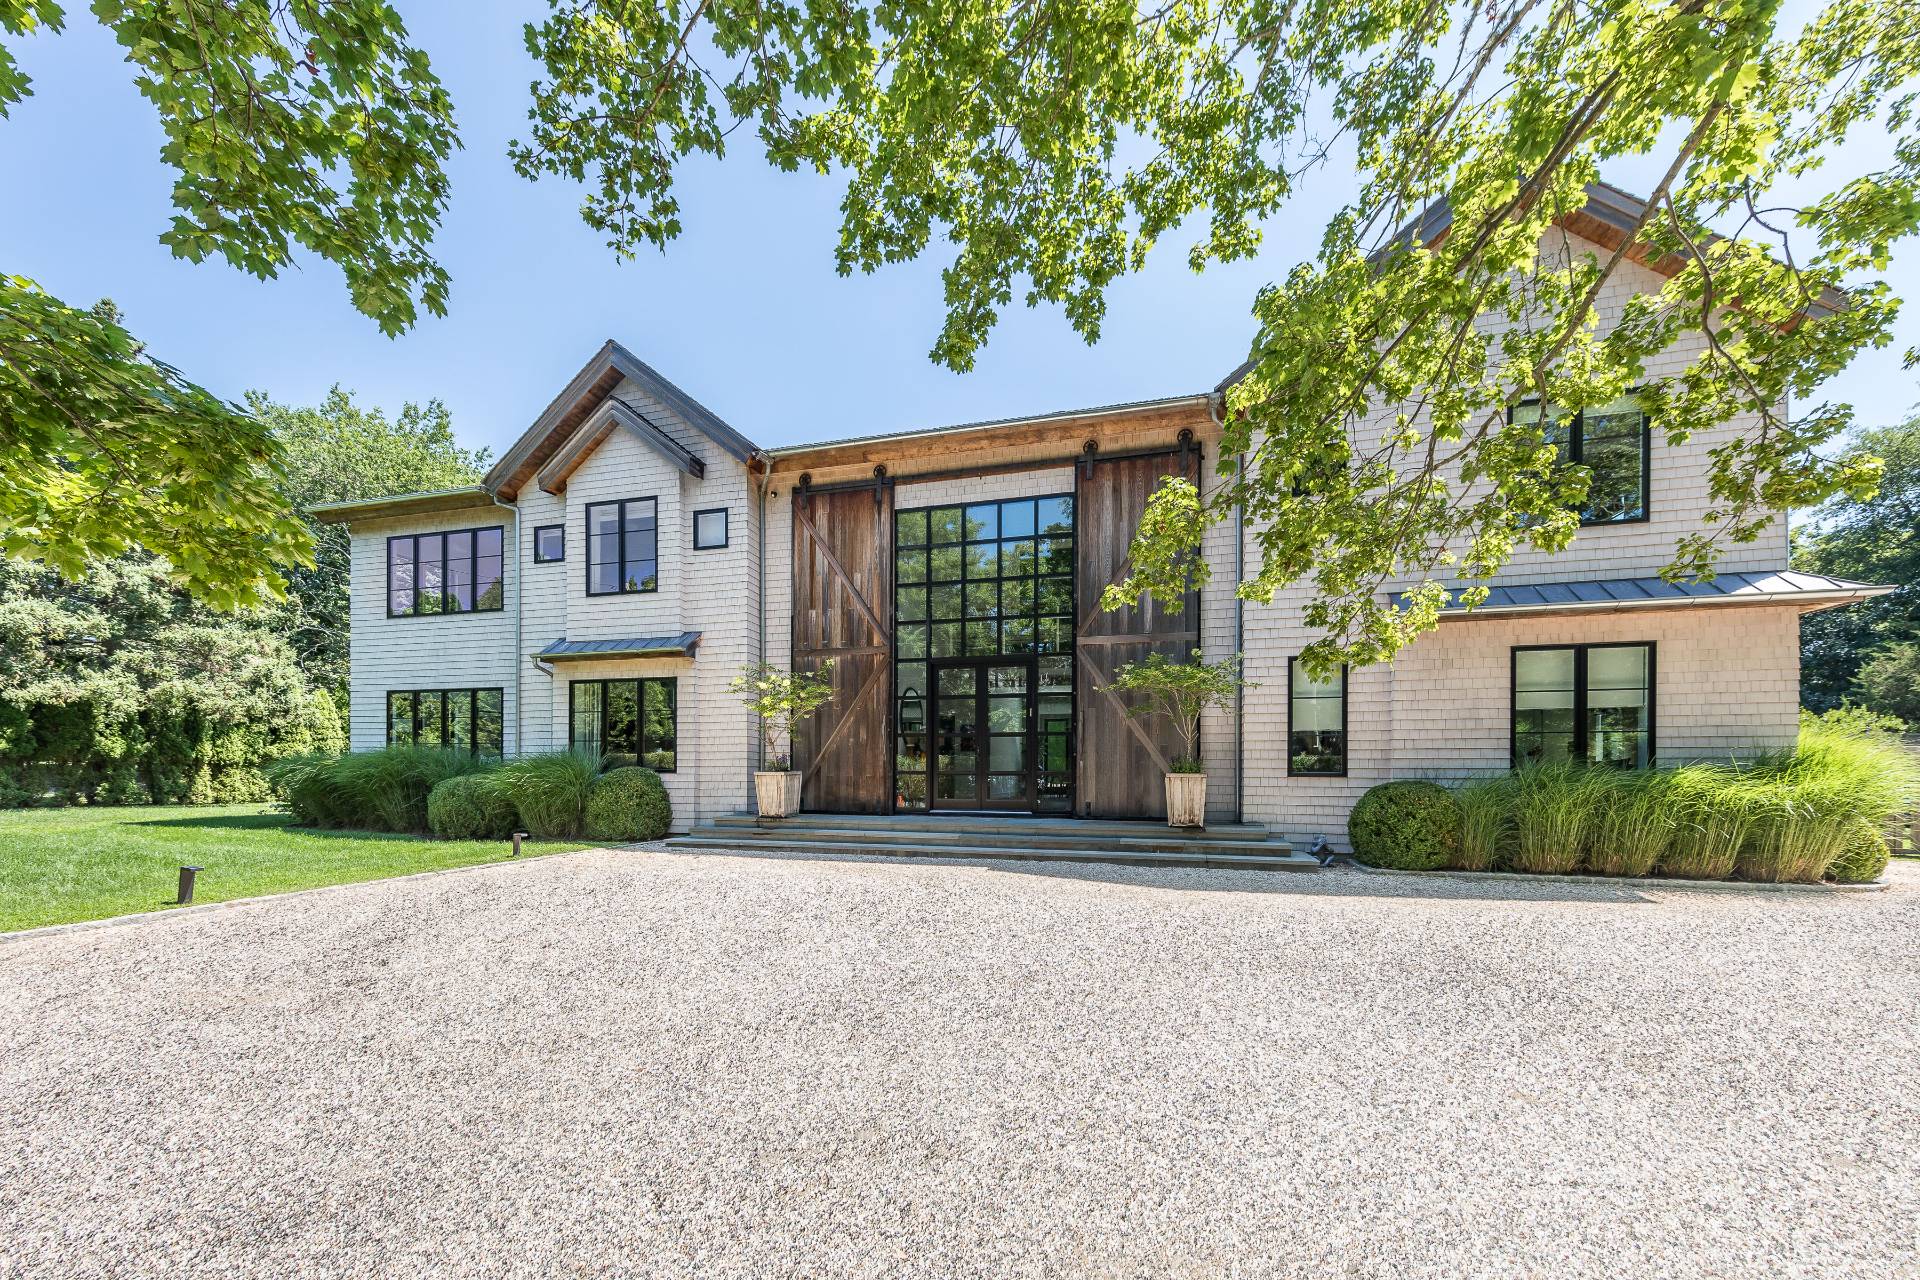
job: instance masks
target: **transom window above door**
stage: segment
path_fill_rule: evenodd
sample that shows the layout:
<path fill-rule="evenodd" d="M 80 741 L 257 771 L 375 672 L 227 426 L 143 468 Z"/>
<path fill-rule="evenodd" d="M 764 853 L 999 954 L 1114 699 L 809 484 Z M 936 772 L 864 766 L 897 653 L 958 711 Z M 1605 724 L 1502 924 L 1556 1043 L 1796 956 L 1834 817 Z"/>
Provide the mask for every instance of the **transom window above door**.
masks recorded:
<path fill-rule="evenodd" d="M 1073 497 L 1057 496 L 903 511 L 896 516 L 896 645 L 900 660 L 1004 654 L 1059 653 L 1071 650 L 1075 612 L 1074 589 Z"/>
<path fill-rule="evenodd" d="M 585 509 L 587 540 L 587 595 L 596 595 L 652 592 L 658 589 L 657 534 L 657 502 L 650 497 L 588 504 Z"/>

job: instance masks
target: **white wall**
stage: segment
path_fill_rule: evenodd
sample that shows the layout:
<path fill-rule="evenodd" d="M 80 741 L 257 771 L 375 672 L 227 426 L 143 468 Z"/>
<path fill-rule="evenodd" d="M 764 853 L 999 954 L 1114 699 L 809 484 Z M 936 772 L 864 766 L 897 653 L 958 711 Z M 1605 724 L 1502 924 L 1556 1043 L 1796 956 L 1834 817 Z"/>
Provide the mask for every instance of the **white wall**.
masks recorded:
<path fill-rule="evenodd" d="M 378 749 L 386 743 L 386 693 L 399 689 L 504 688 L 505 750 L 516 751 L 515 724 L 513 604 L 518 572 L 511 550 L 515 537 L 513 512 L 492 505 L 472 509 L 363 523 L 351 529 L 350 746 L 357 751 Z M 387 617 L 387 540 L 390 536 L 496 526 L 502 529 L 504 572 L 504 608 L 498 612 L 396 617 Z"/>

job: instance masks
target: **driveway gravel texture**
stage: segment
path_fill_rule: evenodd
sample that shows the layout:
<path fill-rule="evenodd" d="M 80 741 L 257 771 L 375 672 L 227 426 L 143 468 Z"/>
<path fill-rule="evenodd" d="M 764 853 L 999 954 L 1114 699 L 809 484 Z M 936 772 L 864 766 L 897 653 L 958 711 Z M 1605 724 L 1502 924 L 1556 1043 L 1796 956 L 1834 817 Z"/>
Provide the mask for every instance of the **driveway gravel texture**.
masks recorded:
<path fill-rule="evenodd" d="M 1884 894 L 1743 893 L 1246 871 L 689 854 L 650 849 L 592 851 L 0 944 L 0 1274 L 12 1276 L 427 1275 L 868 1276 L 1895 1277 L 1920 1275 L 1920 998 L 1910 971 L 1920 930 L 1920 864 L 1897 864 Z"/>

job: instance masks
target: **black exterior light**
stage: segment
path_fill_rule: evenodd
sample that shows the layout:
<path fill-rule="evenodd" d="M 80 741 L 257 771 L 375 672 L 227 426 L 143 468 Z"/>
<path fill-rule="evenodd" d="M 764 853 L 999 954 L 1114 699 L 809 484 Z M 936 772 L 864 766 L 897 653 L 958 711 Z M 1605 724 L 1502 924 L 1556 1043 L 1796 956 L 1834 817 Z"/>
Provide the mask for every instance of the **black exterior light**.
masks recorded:
<path fill-rule="evenodd" d="M 205 868 L 197 866 L 183 865 L 179 868 L 177 903 L 181 905 L 190 904 L 194 901 L 196 875 Z"/>
<path fill-rule="evenodd" d="M 512 849 L 511 857 L 518 858 L 521 854 L 522 841 L 528 836 L 527 832 L 516 830 L 511 833 Z"/>

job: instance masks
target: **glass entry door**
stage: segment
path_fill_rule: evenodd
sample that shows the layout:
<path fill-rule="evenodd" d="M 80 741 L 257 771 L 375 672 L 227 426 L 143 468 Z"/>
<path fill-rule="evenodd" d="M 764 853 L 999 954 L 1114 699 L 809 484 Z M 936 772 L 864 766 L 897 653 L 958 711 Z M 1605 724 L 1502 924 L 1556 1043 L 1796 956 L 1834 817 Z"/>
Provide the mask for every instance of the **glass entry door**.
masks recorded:
<path fill-rule="evenodd" d="M 1037 788 L 1034 719 L 1035 662 L 1030 658 L 1021 660 L 989 659 L 936 660 L 930 665 L 934 690 L 934 746 L 931 783 L 931 808 L 1034 812 Z"/>

